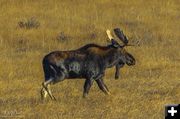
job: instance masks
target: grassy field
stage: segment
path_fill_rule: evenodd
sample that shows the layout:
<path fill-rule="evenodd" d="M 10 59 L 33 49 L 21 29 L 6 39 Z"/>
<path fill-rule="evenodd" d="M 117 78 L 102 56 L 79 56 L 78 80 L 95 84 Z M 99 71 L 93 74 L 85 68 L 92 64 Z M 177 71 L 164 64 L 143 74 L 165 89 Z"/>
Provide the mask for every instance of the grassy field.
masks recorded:
<path fill-rule="evenodd" d="M 0 119 L 9 118 L 5 116 L 12 116 L 13 118 L 36 119 L 164 119 L 164 105 L 169 104 L 180 103 L 180 44 L 179 40 L 180 36 L 180 0 L 0 0 Z M 107 45 L 107 37 L 105 31 L 107 28 L 112 29 L 116 27 L 120 27 L 128 37 L 131 43 L 140 41 L 140 46 L 125 48 L 136 58 L 137 62 L 136 66 L 131 67 L 125 66 L 121 71 L 121 76 L 119 80 L 114 80 L 114 68 L 107 70 L 104 80 L 111 92 L 110 96 L 104 95 L 98 88 L 95 83 L 91 89 L 88 98 L 83 99 L 82 95 L 84 80 L 67 80 L 52 87 L 52 90 L 57 99 L 56 103 L 48 98 L 44 103 L 40 99 L 40 92 L 41 84 L 44 80 L 41 62 L 44 55 L 53 50 L 66 50 L 75 49 L 88 43 L 96 43 L 100 45 Z M 19 22 L 27 23 L 32 18 L 41 25 L 37 28 L 28 28 L 19 26 Z"/>

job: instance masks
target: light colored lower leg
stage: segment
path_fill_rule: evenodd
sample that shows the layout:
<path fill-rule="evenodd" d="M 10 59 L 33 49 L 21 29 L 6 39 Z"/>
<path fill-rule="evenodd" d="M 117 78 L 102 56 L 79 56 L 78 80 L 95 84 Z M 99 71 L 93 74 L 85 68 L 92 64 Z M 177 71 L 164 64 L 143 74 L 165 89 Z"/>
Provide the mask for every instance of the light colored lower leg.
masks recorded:
<path fill-rule="evenodd" d="M 44 82 L 44 86 L 48 86 L 46 85 L 50 84 L 50 81 L 51 83 L 53 79 L 49 79 L 48 81 Z"/>
<path fill-rule="evenodd" d="M 105 92 L 107 95 L 111 95 L 111 94 L 106 87 L 104 87 L 105 91 Z"/>
<path fill-rule="evenodd" d="M 112 95 L 111 94 L 108 90 L 107 93 L 108 95 Z"/>
<path fill-rule="evenodd" d="M 49 80 L 45 82 L 42 84 L 47 93 L 50 97 L 52 100 L 56 100 L 54 96 L 52 94 L 50 89 L 50 85 L 53 80 L 54 79 L 49 79 Z"/>
<path fill-rule="evenodd" d="M 45 88 L 43 87 L 41 90 L 41 98 L 44 99 L 47 97 L 47 92 Z"/>
<path fill-rule="evenodd" d="M 50 84 L 48 84 L 47 87 L 47 91 L 49 94 L 51 98 L 51 99 L 56 100 L 56 99 L 52 94 L 50 87 Z"/>
<path fill-rule="evenodd" d="M 47 92 L 43 87 L 44 98 L 46 98 L 48 93 Z"/>
<path fill-rule="evenodd" d="M 47 85 L 47 90 L 48 90 L 50 95 L 52 96 L 52 93 L 50 88 L 50 84 Z"/>

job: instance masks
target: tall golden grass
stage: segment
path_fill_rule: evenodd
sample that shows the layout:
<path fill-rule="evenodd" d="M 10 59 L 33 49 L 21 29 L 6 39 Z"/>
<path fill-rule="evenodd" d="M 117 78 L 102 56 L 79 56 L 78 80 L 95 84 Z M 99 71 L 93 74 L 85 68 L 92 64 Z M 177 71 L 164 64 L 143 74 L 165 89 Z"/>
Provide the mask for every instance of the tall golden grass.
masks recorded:
<path fill-rule="evenodd" d="M 179 0 L 97 0 L 0 0 L 0 118 L 10 118 L 7 116 L 13 116 L 13 118 L 38 119 L 92 119 L 160 119 L 164 118 L 164 105 L 169 104 L 180 103 L 180 50 L 179 34 L 180 26 L 180 4 Z M 111 29 L 115 27 L 120 27 L 128 37 L 131 42 L 140 41 L 140 46 L 126 48 L 128 52 L 132 53 L 135 57 L 137 61 L 136 66 L 132 67 L 125 66 L 121 71 L 121 76 L 119 80 L 114 80 L 114 69 L 108 69 L 104 80 L 111 92 L 112 96 L 105 96 L 98 88 L 95 83 L 91 89 L 88 98 L 82 99 L 82 93 L 84 80 L 67 80 L 52 87 L 53 92 L 58 101 L 54 102 L 48 99 L 44 103 L 40 99 L 40 90 L 43 79 L 43 73 L 41 63 L 43 56 L 49 52 L 55 50 L 66 50 L 75 49 L 88 43 L 96 43 L 100 45 L 107 45 L 105 29 L 109 28 Z M 17 25 L 19 21 L 25 21 L 33 17 L 40 23 L 40 27 L 31 29 L 21 28 Z M 61 33 L 66 37 L 64 41 L 58 38 Z"/>

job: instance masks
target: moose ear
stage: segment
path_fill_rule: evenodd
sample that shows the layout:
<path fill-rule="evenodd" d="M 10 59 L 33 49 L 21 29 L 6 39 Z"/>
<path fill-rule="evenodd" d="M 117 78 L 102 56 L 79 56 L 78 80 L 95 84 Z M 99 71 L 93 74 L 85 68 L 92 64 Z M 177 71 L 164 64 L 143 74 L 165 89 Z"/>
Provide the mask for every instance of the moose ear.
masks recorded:
<path fill-rule="evenodd" d="M 118 42 L 116 42 L 113 38 L 111 41 L 113 47 L 117 48 L 121 45 L 118 44 Z"/>

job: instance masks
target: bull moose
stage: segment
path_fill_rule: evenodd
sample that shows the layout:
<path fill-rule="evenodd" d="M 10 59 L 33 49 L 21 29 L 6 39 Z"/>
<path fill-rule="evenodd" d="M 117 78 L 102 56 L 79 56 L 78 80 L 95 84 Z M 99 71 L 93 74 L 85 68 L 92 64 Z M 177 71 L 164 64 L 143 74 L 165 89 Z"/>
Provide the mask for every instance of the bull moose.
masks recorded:
<path fill-rule="evenodd" d="M 116 69 L 115 78 L 119 78 L 119 70 L 124 64 L 131 65 L 135 65 L 135 58 L 123 48 L 126 46 L 129 46 L 127 37 L 124 34 L 119 28 L 114 28 L 114 32 L 119 39 L 123 42 L 123 45 L 121 45 L 114 39 L 109 30 L 106 31 L 109 39 L 111 42 L 111 44 L 107 46 L 102 46 L 95 44 L 88 44 L 78 49 L 69 51 L 54 51 L 46 55 L 43 59 L 42 63 L 45 77 L 45 81 L 42 84 L 41 95 L 42 99 L 45 99 L 48 94 L 52 100 L 56 100 L 56 99 L 52 94 L 51 90 L 50 89 L 50 85 L 55 83 L 60 82 L 66 79 L 71 79 L 82 78 L 86 79 L 84 85 L 83 97 L 87 97 L 87 96 L 92 85 L 95 80 L 99 88 L 106 94 L 110 94 L 110 93 L 107 87 L 104 83 L 103 81 L 103 77 L 105 73 L 106 68 L 110 68 L 116 66 Z"/>

